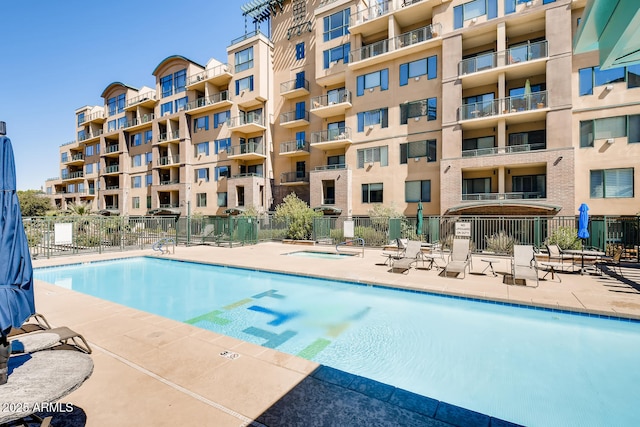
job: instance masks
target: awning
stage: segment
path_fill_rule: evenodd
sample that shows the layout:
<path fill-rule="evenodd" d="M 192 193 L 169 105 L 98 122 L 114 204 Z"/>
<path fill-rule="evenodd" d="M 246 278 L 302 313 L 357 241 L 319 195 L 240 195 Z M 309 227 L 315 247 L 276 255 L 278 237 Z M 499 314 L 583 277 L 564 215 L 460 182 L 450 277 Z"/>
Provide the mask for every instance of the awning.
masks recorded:
<path fill-rule="evenodd" d="M 245 209 L 243 208 L 236 207 L 234 208 L 229 208 L 224 211 L 225 214 L 232 215 L 237 215 L 245 212 Z"/>
<path fill-rule="evenodd" d="M 322 212 L 325 214 L 337 214 L 337 215 L 341 214 L 342 210 L 341 209 L 334 206 L 333 206 L 322 205 L 317 207 L 313 208 L 313 210 L 318 212 Z"/>
<path fill-rule="evenodd" d="M 449 215 L 453 214 L 460 215 L 532 215 L 536 216 L 543 215 L 554 215 L 561 210 L 560 206 L 531 201 L 507 201 L 502 200 L 493 202 L 489 201 L 477 202 L 473 202 L 457 205 L 446 210 L 445 215 Z"/>
<path fill-rule="evenodd" d="M 179 209 L 165 208 L 155 208 L 157 209 L 152 209 L 148 211 L 149 216 L 150 215 L 156 215 L 179 216 L 181 213 Z"/>
<path fill-rule="evenodd" d="M 98 211 L 98 214 L 104 216 L 116 216 L 120 214 L 119 210 L 115 209 L 103 209 Z"/>

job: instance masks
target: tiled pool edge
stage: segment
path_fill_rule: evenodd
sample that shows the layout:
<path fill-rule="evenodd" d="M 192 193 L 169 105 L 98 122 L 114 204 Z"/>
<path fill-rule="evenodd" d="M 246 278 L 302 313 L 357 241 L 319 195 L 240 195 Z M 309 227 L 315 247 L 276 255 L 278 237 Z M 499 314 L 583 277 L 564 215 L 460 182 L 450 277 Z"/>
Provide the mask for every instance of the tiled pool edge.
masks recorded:
<path fill-rule="evenodd" d="M 306 278 L 314 278 L 333 281 L 350 285 L 363 286 L 374 286 L 378 288 L 413 293 L 417 293 L 447 298 L 457 299 L 490 304 L 563 314 L 634 323 L 640 323 L 640 316 L 635 317 L 631 314 L 626 317 L 621 315 L 615 316 L 585 308 L 581 311 L 574 308 L 565 306 L 551 307 L 542 303 L 538 304 L 534 303 L 529 304 L 517 303 L 497 298 L 484 298 L 476 296 L 463 295 L 453 292 L 417 289 L 409 286 L 403 287 L 369 281 L 347 280 L 326 275 L 293 273 L 288 271 L 266 268 L 256 268 L 246 267 L 229 264 L 202 261 L 180 258 L 162 258 L 146 255 L 113 258 L 109 259 L 34 268 L 34 270 L 41 269 L 57 268 L 69 266 L 76 266 L 93 263 L 98 263 L 139 258 L 148 258 L 166 261 L 207 265 L 225 268 L 249 271 L 275 273 L 290 276 Z"/>

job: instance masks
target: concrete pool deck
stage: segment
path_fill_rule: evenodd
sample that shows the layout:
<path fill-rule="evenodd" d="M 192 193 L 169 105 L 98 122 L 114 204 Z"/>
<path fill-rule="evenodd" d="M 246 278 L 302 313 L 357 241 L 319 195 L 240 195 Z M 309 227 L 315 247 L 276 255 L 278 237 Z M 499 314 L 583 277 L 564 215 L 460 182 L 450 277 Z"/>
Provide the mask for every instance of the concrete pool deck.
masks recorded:
<path fill-rule="evenodd" d="M 214 425 L 218 426 L 259 425 L 326 425 L 342 423 L 357 425 L 375 412 L 380 425 L 391 425 L 385 419 L 403 425 L 503 425 L 500 421 L 475 413 L 465 412 L 440 402 L 411 395 L 359 377 L 348 379 L 341 373 L 318 369 L 317 363 L 69 290 L 36 280 L 36 308 L 55 326 L 68 326 L 84 335 L 93 347 L 94 373 L 88 381 L 64 400 L 82 409 L 86 415 L 86 426 L 125 425 Z M 412 269 L 407 275 L 390 273 L 380 249 L 367 249 L 364 257 L 348 257 L 344 259 L 296 258 L 282 255 L 299 250 L 333 251 L 333 247 L 309 247 L 270 243 L 231 249 L 205 246 L 177 247 L 175 254 L 162 256 L 167 258 L 293 273 L 323 277 L 521 304 L 640 319 L 640 269 L 625 268 L 623 277 L 561 274 L 561 279 L 540 281 L 539 288 L 504 285 L 502 276 L 478 275 L 488 264 L 482 261 L 486 256 L 474 256 L 473 272 L 464 279 L 439 277 L 437 270 Z M 34 260 L 33 267 L 40 267 L 144 255 L 158 256 L 149 250 Z M 509 271 L 508 259 L 496 257 L 495 270 L 500 273 Z M 232 360 L 220 354 L 227 350 L 241 356 Z M 360 408 L 369 408 L 373 413 L 362 412 Z"/>

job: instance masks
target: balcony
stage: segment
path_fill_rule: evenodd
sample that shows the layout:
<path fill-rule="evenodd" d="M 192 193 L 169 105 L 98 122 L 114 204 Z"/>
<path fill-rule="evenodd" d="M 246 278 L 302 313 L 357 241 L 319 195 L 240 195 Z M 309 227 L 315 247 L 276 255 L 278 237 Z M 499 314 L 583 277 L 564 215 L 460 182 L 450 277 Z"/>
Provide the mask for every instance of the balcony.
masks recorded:
<path fill-rule="evenodd" d="M 107 145 L 105 149 L 104 155 L 110 157 L 112 157 L 114 155 L 119 155 L 120 151 L 118 143 L 113 145 Z"/>
<path fill-rule="evenodd" d="M 311 99 L 311 108 L 310 112 L 319 117 L 326 118 L 346 114 L 346 110 L 352 107 L 351 100 L 351 92 L 346 89 L 330 93 L 326 95 L 315 97 Z"/>
<path fill-rule="evenodd" d="M 159 183 L 160 186 L 164 186 L 171 185 L 179 184 L 179 180 L 161 180 Z"/>
<path fill-rule="evenodd" d="M 261 141 L 260 143 L 250 142 L 236 146 L 227 147 L 227 159 L 247 160 L 251 160 L 262 159 L 266 158 L 264 145 Z"/>
<path fill-rule="evenodd" d="M 104 112 L 105 111 L 99 111 L 89 114 L 85 114 L 84 119 L 84 121 L 78 124 L 88 124 L 92 123 L 101 124 L 105 122 L 106 120 L 106 116 Z"/>
<path fill-rule="evenodd" d="M 164 132 L 159 134 L 158 137 L 157 143 L 160 145 L 166 145 L 170 142 L 174 142 L 179 140 L 179 130 L 175 130 L 171 132 Z"/>
<path fill-rule="evenodd" d="M 84 162 L 84 154 L 82 153 L 76 153 L 72 155 L 65 158 L 67 159 L 63 159 L 62 163 L 68 165 L 76 165 L 83 164 Z"/>
<path fill-rule="evenodd" d="M 462 151 L 462 158 L 471 157 L 476 157 L 492 155 L 506 154 L 526 152 L 541 150 L 546 149 L 546 144 L 542 143 L 537 143 L 535 144 L 529 144 L 513 145 L 501 147 L 483 148 L 481 149 L 465 150 Z"/>
<path fill-rule="evenodd" d="M 184 109 L 193 113 L 197 113 L 224 107 L 229 107 L 233 104 L 230 100 L 228 91 L 225 90 L 218 93 L 205 97 L 199 98 L 186 104 Z"/>
<path fill-rule="evenodd" d="M 287 172 L 281 173 L 280 181 L 281 185 L 303 185 L 309 183 L 309 172 L 299 172 Z"/>
<path fill-rule="evenodd" d="M 525 95 L 521 95 L 469 104 L 463 104 L 459 110 L 459 120 L 464 130 L 476 129 L 496 126 L 499 119 L 506 119 L 508 124 L 522 123 L 545 119 L 548 110 L 547 95 L 547 91 L 540 91 Z"/>
<path fill-rule="evenodd" d="M 65 175 L 62 176 L 62 179 L 66 181 L 75 180 L 80 180 L 84 178 L 84 172 L 82 171 L 76 171 L 74 172 L 70 172 Z"/>
<path fill-rule="evenodd" d="M 348 169 L 346 164 L 331 164 L 329 165 L 316 166 L 314 170 L 315 171 L 322 171 L 339 170 L 343 170 Z"/>
<path fill-rule="evenodd" d="M 281 156 L 292 157 L 307 156 L 310 152 L 310 145 L 309 141 L 299 140 L 301 141 L 290 141 L 281 143 L 279 153 Z"/>
<path fill-rule="evenodd" d="M 290 81 L 281 83 L 280 88 L 280 94 L 286 99 L 291 99 L 299 97 L 309 95 L 309 81 L 305 79 L 296 79 Z"/>
<path fill-rule="evenodd" d="M 266 130 L 263 119 L 262 114 L 254 114 L 248 113 L 246 114 L 228 119 L 227 124 L 230 130 L 237 132 L 247 133 L 260 132 Z"/>
<path fill-rule="evenodd" d="M 105 191 L 110 191 L 119 190 L 120 188 L 120 186 L 118 185 L 109 185 L 105 186 Z"/>
<path fill-rule="evenodd" d="M 391 13 L 394 9 L 393 1 L 387 0 L 386 1 L 374 2 L 374 5 L 359 11 L 353 15 L 350 16 L 350 27 L 349 29 L 351 34 L 363 33 L 368 34 L 373 34 L 388 30 L 388 19 L 379 19 Z"/>
<path fill-rule="evenodd" d="M 458 75 L 461 79 L 463 88 L 482 86 L 494 83 L 498 78 L 498 74 L 506 72 L 506 80 L 513 80 L 527 78 L 534 75 L 545 74 L 548 55 L 548 42 L 546 40 L 522 46 L 517 46 L 504 51 L 488 53 L 465 59 L 458 63 Z"/>
<path fill-rule="evenodd" d="M 343 127 L 345 128 L 331 129 L 311 133 L 311 146 L 319 148 L 323 150 L 346 147 L 352 144 L 350 127 Z"/>
<path fill-rule="evenodd" d="M 146 124 L 150 125 L 152 121 L 153 121 L 155 117 L 153 113 L 147 113 L 149 114 L 144 114 L 139 118 L 135 118 L 125 123 L 124 128 L 129 130 L 130 131 L 135 129 L 136 128 L 141 127 Z"/>
<path fill-rule="evenodd" d="M 547 196 L 540 192 L 512 192 L 510 193 L 484 193 L 462 194 L 462 201 L 485 201 L 508 200 L 537 199 L 543 199 Z"/>
<path fill-rule="evenodd" d="M 104 171 L 104 175 L 114 174 L 119 173 L 119 165 L 117 164 L 113 165 L 111 165 L 106 167 Z"/>
<path fill-rule="evenodd" d="M 180 161 L 179 155 L 171 155 L 169 156 L 163 156 L 158 158 L 156 164 L 158 167 L 178 165 Z"/>
<path fill-rule="evenodd" d="M 287 128 L 295 128 L 303 126 L 309 125 L 309 112 L 305 110 L 306 111 L 293 111 L 282 113 L 280 116 L 280 126 Z"/>
<path fill-rule="evenodd" d="M 229 64 L 224 63 L 190 76 L 187 78 L 186 87 L 190 90 L 195 90 L 204 91 L 206 83 L 209 83 L 215 86 L 223 86 L 228 84 L 234 75 L 230 72 L 231 68 Z"/>
<path fill-rule="evenodd" d="M 103 130 L 101 129 L 97 129 L 92 133 L 86 133 L 78 138 L 79 142 L 90 142 L 95 139 L 99 138 L 99 136 L 103 134 Z"/>
<path fill-rule="evenodd" d="M 156 94 L 150 91 L 140 95 L 132 98 L 127 101 L 127 106 L 125 107 L 125 111 L 132 111 L 136 110 L 138 106 L 149 108 L 153 108 L 156 103 Z"/>
<path fill-rule="evenodd" d="M 423 42 L 427 42 L 437 36 L 441 32 L 441 28 L 440 24 L 432 24 L 400 35 L 396 37 L 379 41 L 365 46 L 357 50 L 350 52 L 350 57 L 349 68 L 354 70 L 395 59 L 424 49 Z"/>

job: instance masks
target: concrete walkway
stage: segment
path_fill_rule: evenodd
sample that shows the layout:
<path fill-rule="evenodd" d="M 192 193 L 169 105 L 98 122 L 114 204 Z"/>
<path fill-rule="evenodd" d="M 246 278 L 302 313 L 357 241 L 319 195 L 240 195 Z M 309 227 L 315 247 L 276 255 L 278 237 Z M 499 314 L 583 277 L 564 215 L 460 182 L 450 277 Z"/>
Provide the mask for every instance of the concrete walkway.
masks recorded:
<path fill-rule="evenodd" d="M 127 425 L 159 426 L 190 425 L 357 425 L 363 420 L 381 419 L 379 425 L 390 425 L 384 419 L 394 420 L 395 425 L 503 425 L 502 421 L 396 389 L 373 382 L 369 388 L 353 388 L 324 377 L 317 363 L 116 304 L 46 283 L 36 281 L 36 308 L 55 326 L 68 326 L 84 335 L 93 347 L 94 373 L 86 383 L 65 400 L 86 413 L 86 426 Z M 440 277 L 437 270 L 412 269 L 407 275 L 390 273 L 381 250 L 367 249 L 364 258 L 354 256 L 339 260 L 290 257 L 282 254 L 300 250 L 325 250 L 334 251 L 332 247 L 308 247 L 275 243 L 262 244 L 231 249 L 205 246 L 176 248 L 176 253 L 167 258 L 301 274 L 382 285 L 604 315 L 640 319 L 639 269 L 624 269 L 623 277 L 562 274 L 562 282 L 546 280 L 537 288 L 503 285 L 503 273 L 509 271 L 508 259 L 496 258 L 495 266 L 498 276 L 470 274 L 464 280 Z M 39 267 L 141 255 L 155 256 L 151 250 L 133 252 L 78 256 L 34 261 L 34 267 Z M 477 257 L 473 261 L 473 272 L 478 273 L 488 265 Z M 353 405 L 325 405 L 326 398 L 336 402 L 348 398 Z M 386 389 L 384 398 L 376 392 L 372 395 L 366 390 Z M 403 402 L 417 402 L 415 406 L 402 407 Z M 229 358 L 229 352 L 240 354 L 238 358 Z M 55 414 L 64 423 L 64 414 Z M 348 384 L 359 384 L 353 378 Z"/>

